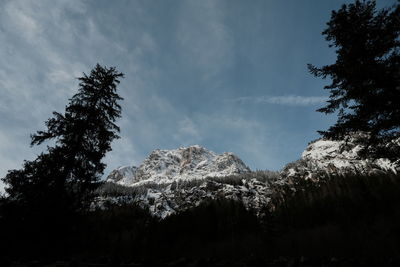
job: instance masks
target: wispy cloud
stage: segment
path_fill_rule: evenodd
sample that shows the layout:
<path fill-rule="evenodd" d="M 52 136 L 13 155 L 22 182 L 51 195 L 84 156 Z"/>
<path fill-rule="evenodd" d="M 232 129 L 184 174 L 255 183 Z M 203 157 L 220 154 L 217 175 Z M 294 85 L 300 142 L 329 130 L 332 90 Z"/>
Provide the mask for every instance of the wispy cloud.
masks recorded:
<path fill-rule="evenodd" d="M 227 102 L 242 103 L 251 103 L 260 104 L 265 103 L 281 105 L 298 106 L 308 106 L 312 105 L 321 104 L 327 101 L 327 97 L 323 96 L 301 96 L 297 95 L 275 96 L 271 96 L 265 95 L 267 96 L 247 97 L 243 97 L 228 99 Z"/>
<path fill-rule="evenodd" d="M 187 60 L 193 68 L 201 74 L 204 80 L 208 80 L 214 78 L 221 72 L 232 65 L 233 55 L 233 40 L 227 27 L 223 22 L 224 18 L 224 9 L 220 7 L 220 2 L 214 1 L 207 0 L 203 1 L 189 1 L 183 2 L 180 12 L 178 29 L 176 38 L 183 55 L 182 60 L 185 65 Z"/>

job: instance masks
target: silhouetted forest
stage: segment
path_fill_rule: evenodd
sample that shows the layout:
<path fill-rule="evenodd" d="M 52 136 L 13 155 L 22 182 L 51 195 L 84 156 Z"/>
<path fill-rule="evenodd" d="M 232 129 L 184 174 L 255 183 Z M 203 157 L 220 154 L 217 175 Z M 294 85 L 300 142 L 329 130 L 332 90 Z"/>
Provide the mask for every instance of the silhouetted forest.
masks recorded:
<path fill-rule="evenodd" d="M 399 260 L 400 250 L 400 211 L 398 207 L 400 200 L 400 175 L 375 174 L 332 177 L 317 183 L 304 181 L 298 184 L 295 193 L 289 188 L 284 201 L 279 200 L 275 210 L 269 211 L 267 217 L 260 220 L 252 212 L 245 209 L 241 203 L 223 199 L 205 202 L 196 208 L 173 215 L 162 221 L 151 216 L 149 212 L 135 205 L 112 206 L 107 209 L 88 212 L 61 224 L 56 224 L 50 228 L 43 228 L 40 224 L 28 222 L 17 225 L 15 221 L 6 220 L 7 216 L 0 220 L 1 234 L 1 250 L 9 261 L 20 259 L 22 254 L 24 260 L 66 260 L 75 259 L 80 262 L 97 262 L 108 263 L 113 260 L 130 263 L 141 263 L 146 264 L 171 262 L 181 259 L 188 261 L 200 260 L 213 262 L 234 261 L 244 262 L 257 261 L 272 263 L 278 259 L 328 261 L 335 257 L 344 261 L 364 261 Z"/>

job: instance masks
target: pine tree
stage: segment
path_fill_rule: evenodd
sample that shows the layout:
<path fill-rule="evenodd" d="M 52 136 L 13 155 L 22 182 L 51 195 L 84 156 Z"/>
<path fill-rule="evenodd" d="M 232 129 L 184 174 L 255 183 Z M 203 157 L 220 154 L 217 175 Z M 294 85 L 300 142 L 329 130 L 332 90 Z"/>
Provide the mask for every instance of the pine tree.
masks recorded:
<path fill-rule="evenodd" d="M 326 106 L 316 111 L 328 114 L 338 112 L 338 121 L 326 131 L 319 131 L 324 137 L 339 139 L 353 132 L 366 132 L 370 136 L 363 141 L 369 149 L 370 155 L 378 153 L 398 157 L 398 153 L 386 145 L 400 136 L 400 35 L 400 4 L 385 9 L 377 10 L 375 1 L 356 1 L 352 4 L 344 5 L 337 11 L 332 11 L 331 18 L 327 25 L 328 26 L 322 33 L 330 43 L 330 47 L 335 47 L 337 56 L 336 63 L 318 68 L 310 64 L 308 66 L 311 73 L 317 77 L 330 78 L 332 83 L 323 88 L 330 90 L 330 98 Z"/>
<path fill-rule="evenodd" d="M 84 72 L 83 77 L 79 78 L 79 90 L 69 101 L 64 114 L 53 112 L 53 117 L 46 121 L 47 129 L 31 136 L 33 145 L 38 145 L 51 139 L 55 139 L 55 145 L 48 148 L 46 153 L 42 153 L 35 161 L 25 161 L 23 170 L 11 170 L 3 180 L 7 184 L 6 191 L 11 199 L 30 206 L 37 201 L 39 208 L 49 205 L 62 204 L 74 210 L 86 208 L 90 201 L 92 192 L 104 171 L 105 165 L 101 160 L 110 149 L 112 140 L 118 137 L 119 127 L 114 123 L 121 115 L 121 107 L 117 102 L 123 99 L 115 92 L 123 74 L 117 71 L 114 67 L 108 68 L 97 64 L 88 77 Z"/>

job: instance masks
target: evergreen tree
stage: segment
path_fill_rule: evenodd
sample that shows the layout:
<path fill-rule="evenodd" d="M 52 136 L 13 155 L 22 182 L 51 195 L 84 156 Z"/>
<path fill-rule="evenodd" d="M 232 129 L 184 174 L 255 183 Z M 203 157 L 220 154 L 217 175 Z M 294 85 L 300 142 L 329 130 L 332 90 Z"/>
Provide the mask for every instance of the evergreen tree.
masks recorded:
<path fill-rule="evenodd" d="M 23 205 L 31 206 L 36 202 L 41 209 L 49 205 L 61 205 L 76 210 L 84 208 L 90 203 L 91 194 L 104 170 L 105 166 L 101 161 L 107 152 L 111 150 L 111 143 L 113 139 L 118 138 L 119 127 L 114 122 L 121 116 L 121 108 L 118 101 L 123 99 L 115 92 L 123 74 L 117 71 L 114 67 L 108 68 L 97 64 L 88 77 L 84 72 L 83 77 L 79 78 L 79 90 L 69 101 L 64 114 L 53 112 L 54 116 L 46 121 L 47 129 L 31 136 L 33 145 L 38 145 L 50 139 L 55 139 L 55 145 L 48 148 L 47 153 L 43 153 L 35 161 L 25 161 L 23 170 L 11 170 L 3 180 L 7 184 L 6 191 L 11 199 L 16 201 Z"/>
<path fill-rule="evenodd" d="M 400 136 L 400 37 L 400 5 L 398 4 L 386 9 L 377 10 L 375 1 L 357 1 L 352 4 L 344 5 L 337 11 L 332 11 L 331 18 L 327 25 L 328 26 L 322 33 L 330 43 L 330 47 L 335 47 L 337 56 L 336 63 L 319 68 L 309 64 L 309 70 L 314 76 L 331 79 L 331 83 L 323 88 L 330 90 L 330 98 L 326 106 L 317 110 L 326 114 L 338 112 L 338 121 L 326 131 L 319 131 L 323 136 L 329 138 L 342 138 L 352 132 L 367 132 L 369 136 L 365 141 L 370 152 L 377 153 L 382 157 L 382 152 L 398 157 L 398 152 L 389 150 L 387 144 Z"/>

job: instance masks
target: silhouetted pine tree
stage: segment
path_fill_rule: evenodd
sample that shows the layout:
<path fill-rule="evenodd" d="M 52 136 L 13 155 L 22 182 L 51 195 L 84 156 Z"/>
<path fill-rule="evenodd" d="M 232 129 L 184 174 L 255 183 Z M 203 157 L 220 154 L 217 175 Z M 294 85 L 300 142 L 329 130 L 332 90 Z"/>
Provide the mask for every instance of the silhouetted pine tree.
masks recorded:
<path fill-rule="evenodd" d="M 54 146 L 48 147 L 46 153 L 42 153 L 34 161 L 25 161 L 22 169 L 9 171 L 7 175 L 2 180 L 6 183 L 7 200 L 2 208 L 3 223 L 7 225 L 8 246 L 11 251 L 17 247 L 19 251 L 30 252 L 50 253 L 54 256 L 55 251 L 66 251 L 61 248 L 67 245 L 63 242 L 68 240 L 68 235 L 74 228 L 77 212 L 86 210 L 91 201 L 95 189 L 104 170 L 105 166 L 101 161 L 107 152 L 111 150 L 111 142 L 118 137 L 119 127 L 114 123 L 121 115 L 121 108 L 118 101 L 123 99 L 115 92 L 123 74 L 117 71 L 114 67 L 108 68 L 97 64 L 89 75 L 84 74 L 79 80 L 79 90 L 69 101 L 64 113 L 53 112 L 54 116 L 46 121 L 47 129 L 32 135 L 32 145 L 37 145 L 51 139 L 55 140 Z"/>
<path fill-rule="evenodd" d="M 330 47 L 335 47 L 337 56 L 336 63 L 318 68 L 310 64 L 308 66 L 310 72 L 315 76 L 325 78 L 329 77 L 333 82 L 324 88 L 330 90 L 330 98 L 326 106 L 317 110 L 327 114 L 338 111 L 338 121 L 326 131 L 319 131 L 325 137 L 341 138 L 350 132 L 363 131 L 371 134 L 366 143 L 371 145 L 371 152 L 380 153 L 385 152 L 397 158 L 400 151 L 390 151 L 391 146 L 383 149 L 388 142 L 400 136 L 400 107 L 399 103 L 400 95 L 400 5 L 397 4 L 387 9 L 377 10 L 375 1 L 356 1 L 352 4 L 344 5 L 337 11 L 333 11 L 327 29 L 322 32 L 326 40 L 330 42 Z"/>
<path fill-rule="evenodd" d="M 38 145 L 50 139 L 55 139 L 55 147 L 48 147 L 47 153 L 40 155 L 35 161 L 26 161 L 23 169 L 10 171 L 3 180 L 7 185 L 6 191 L 11 199 L 22 201 L 22 203 L 40 201 L 46 199 L 73 201 L 67 205 L 71 205 L 76 209 L 85 207 L 90 200 L 90 196 L 104 170 L 105 166 L 101 161 L 107 152 L 111 150 L 111 143 L 113 139 L 118 138 L 119 127 L 114 123 L 121 114 L 121 108 L 117 101 L 122 99 L 116 92 L 119 78 L 124 76 L 114 68 L 101 67 L 98 63 L 89 75 L 84 74 L 79 79 L 79 90 L 69 101 L 64 114 L 53 112 L 54 116 L 46 121 L 47 130 L 38 132 L 32 136 L 32 145 Z M 49 197 L 54 195 L 54 199 Z"/>

